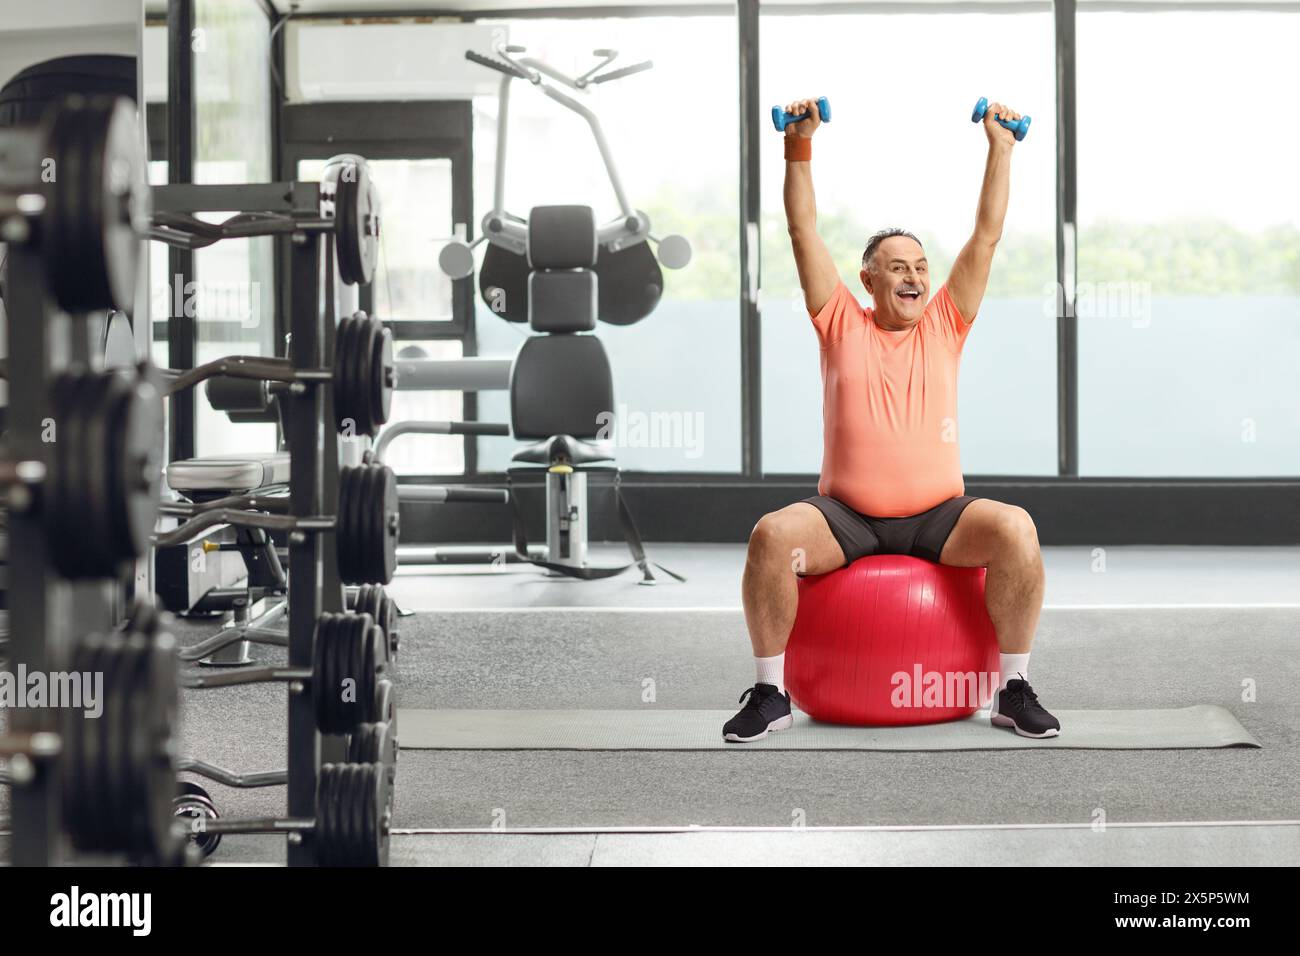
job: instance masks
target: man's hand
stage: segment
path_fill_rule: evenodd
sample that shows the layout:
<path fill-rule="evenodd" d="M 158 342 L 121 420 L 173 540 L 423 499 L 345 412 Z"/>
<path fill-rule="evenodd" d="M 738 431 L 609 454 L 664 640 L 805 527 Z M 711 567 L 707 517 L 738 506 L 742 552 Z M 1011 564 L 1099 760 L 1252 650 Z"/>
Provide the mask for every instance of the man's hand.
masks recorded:
<path fill-rule="evenodd" d="M 811 138 L 822 122 L 816 98 L 795 101 L 783 107 L 785 112 L 794 115 L 806 114 L 806 118 L 796 123 L 791 123 L 785 127 L 785 136 L 799 136 L 803 138 Z"/>
<path fill-rule="evenodd" d="M 983 123 L 990 147 L 999 146 L 1012 147 L 1016 142 L 1014 133 L 1000 124 L 998 118 L 1014 123 L 1023 118 L 1021 114 L 1000 103 L 990 103 L 985 114 Z"/>

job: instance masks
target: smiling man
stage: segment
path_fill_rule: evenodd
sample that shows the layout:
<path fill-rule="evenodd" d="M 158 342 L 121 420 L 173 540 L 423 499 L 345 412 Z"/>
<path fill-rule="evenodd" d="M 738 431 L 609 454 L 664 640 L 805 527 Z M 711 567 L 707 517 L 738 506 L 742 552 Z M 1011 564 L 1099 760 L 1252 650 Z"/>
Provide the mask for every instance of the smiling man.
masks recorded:
<path fill-rule="evenodd" d="M 965 495 L 957 437 L 957 387 L 960 356 L 981 304 L 1007 209 L 1013 134 L 994 119 L 1019 120 L 1020 114 L 998 103 L 989 105 L 984 121 L 988 151 L 974 231 L 958 255 L 946 283 L 935 292 L 923 245 L 913 234 L 897 228 L 875 233 L 865 246 L 859 278 L 873 305 L 865 310 L 839 276 L 831 256 L 816 229 L 816 208 L 811 172 L 811 139 L 821 123 L 815 100 L 801 100 L 784 109 L 809 117 L 786 127 L 784 200 L 793 252 L 805 300 L 822 352 L 824 453 L 818 495 L 762 517 L 750 537 L 743 583 L 743 603 L 757 670 L 757 683 L 742 695 L 743 709 L 723 726 L 726 741 L 752 741 L 792 725 L 790 701 L 784 686 L 784 651 L 798 607 L 797 573 L 823 574 L 871 554 L 907 554 L 948 565 L 986 567 L 986 601 L 1001 649 L 999 686 L 993 700 L 992 724 L 1035 738 L 1058 735 L 1060 723 L 1041 706 L 1027 679 L 1030 649 L 1042 603 L 1044 572 L 1035 526 L 1023 508 Z"/>

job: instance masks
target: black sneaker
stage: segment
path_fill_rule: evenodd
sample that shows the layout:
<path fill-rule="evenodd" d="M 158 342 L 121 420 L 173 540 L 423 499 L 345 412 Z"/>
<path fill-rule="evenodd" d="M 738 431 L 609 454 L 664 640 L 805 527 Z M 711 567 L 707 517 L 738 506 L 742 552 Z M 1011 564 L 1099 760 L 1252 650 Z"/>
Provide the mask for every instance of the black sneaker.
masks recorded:
<path fill-rule="evenodd" d="M 744 692 L 738 702 L 746 704 L 739 713 L 723 725 L 724 740 L 731 742 L 749 742 L 761 739 L 770 732 L 788 729 L 793 723 L 789 694 L 778 692 L 774 685 L 759 683 Z"/>
<path fill-rule="evenodd" d="M 1058 736 L 1061 723 L 1038 703 L 1038 698 L 1026 680 L 1016 678 L 1008 681 L 1006 688 L 995 693 L 990 718 L 994 726 L 1013 728 L 1018 735 L 1033 738 L 1042 738 Z"/>

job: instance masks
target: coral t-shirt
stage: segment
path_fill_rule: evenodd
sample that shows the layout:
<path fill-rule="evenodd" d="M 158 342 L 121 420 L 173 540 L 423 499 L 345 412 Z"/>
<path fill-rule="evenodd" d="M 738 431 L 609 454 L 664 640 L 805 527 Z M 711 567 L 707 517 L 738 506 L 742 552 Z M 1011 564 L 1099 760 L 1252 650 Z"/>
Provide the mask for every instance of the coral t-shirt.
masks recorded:
<path fill-rule="evenodd" d="M 960 355 L 972 323 L 964 322 L 945 284 L 926 305 L 921 319 L 907 331 L 887 331 L 876 326 L 873 309 L 863 309 L 842 281 L 823 308 L 812 319 L 820 342 L 823 389 L 824 451 L 818 493 L 837 499 L 859 513 L 883 518 L 915 515 L 964 492 L 957 433 L 957 386 Z"/>

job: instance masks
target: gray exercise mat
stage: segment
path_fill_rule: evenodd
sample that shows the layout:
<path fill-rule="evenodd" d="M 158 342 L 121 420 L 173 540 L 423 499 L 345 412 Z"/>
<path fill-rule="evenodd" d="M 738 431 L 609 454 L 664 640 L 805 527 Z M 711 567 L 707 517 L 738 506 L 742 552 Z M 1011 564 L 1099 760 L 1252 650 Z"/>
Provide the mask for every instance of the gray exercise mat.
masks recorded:
<path fill-rule="evenodd" d="M 397 711 L 401 749 L 470 750 L 695 750 L 734 749 L 929 751 L 1032 748 L 1106 749 L 1189 749 L 1262 746 L 1227 709 L 1214 705 L 1196 705 L 1178 709 L 1057 711 L 1063 730 L 1059 737 L 1038 740 L 1021 737 L 1010 730 L 991 727 L 986 715 L 942 724 L 885 728 L 849 727 L 815 722 L 798 711 L 792 728 L 746 745 L 728 744 L 721 739 L 721 726 L 734 712 L 707 710 L 548 710 L 404 709 Z"/>

